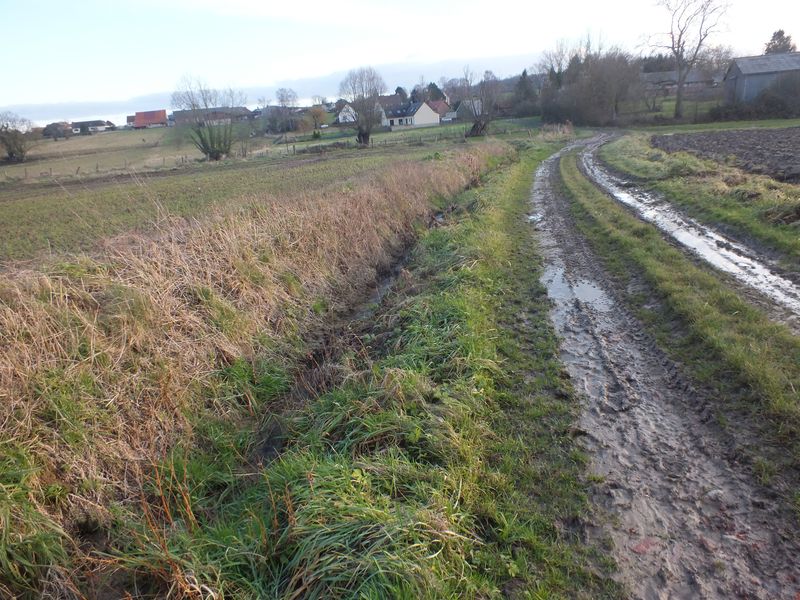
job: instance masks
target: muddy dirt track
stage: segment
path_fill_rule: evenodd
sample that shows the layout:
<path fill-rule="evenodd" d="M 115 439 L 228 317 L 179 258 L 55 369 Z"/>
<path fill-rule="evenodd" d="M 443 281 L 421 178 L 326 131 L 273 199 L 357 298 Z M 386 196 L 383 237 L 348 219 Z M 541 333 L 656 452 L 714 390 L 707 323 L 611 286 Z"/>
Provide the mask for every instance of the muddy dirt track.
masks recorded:
<path fill-rule="evenodd" d="M 687 151 L 708 158 L 724 162 L 733 155 L 736 165 L 754 173 L 766 174 L 779 180 L 794 182 L 800 182 L 800 127 L 782 129 L 758 129 L 662 135 L 653 136 L 651 141 L 654 146 L 668 152 Z"/>
<path fill-rule="evenodd" d="M 720 598 L 795 599 L 800 591 L 800 541 L 790 513 L 781 508 L 774 495 L 745 472 L 715 429 L 713 415 L 704 396 L 661 351 L 623 304 L 627 290 L 616 289 L 570 216 L 570 201 L 561 193 L 558 170 L 560 154 L 545 161 L 538 171 L 532 195 L 532 210 L 546 266 L 543 280 L 553 301 L 552 320 L 562 340 L 562 358 L 578 391 L 586 398 L 579 429 L 591 458 L 592 472 L 603 477 L 592 498 L 600 509 L 587 526 L 588 535 L 596 541 L 611 538 L 621 578 L 635 598 Z"/>

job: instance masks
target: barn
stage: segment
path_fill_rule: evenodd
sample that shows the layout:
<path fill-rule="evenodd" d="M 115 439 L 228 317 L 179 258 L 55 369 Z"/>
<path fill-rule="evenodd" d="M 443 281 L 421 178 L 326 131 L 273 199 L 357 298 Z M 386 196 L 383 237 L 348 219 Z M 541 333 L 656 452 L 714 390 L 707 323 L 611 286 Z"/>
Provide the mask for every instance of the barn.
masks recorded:
<path fill-rule="evenodd" d="M 748 103 L 756 99 L 762 92 L 775 83 L 782 77 L 792 74 L 800 75 L 800 52 L 788 53 L 736 58 L 731 64 L 724 78 L 726 99 L 728 104 Z"/>
<path fill-rule="evenodd" d="M 166 109 L 135 112 L 133 126 L 136 129 L 140 129 L 158 127 L 165 127 L 169 124 Z"/>

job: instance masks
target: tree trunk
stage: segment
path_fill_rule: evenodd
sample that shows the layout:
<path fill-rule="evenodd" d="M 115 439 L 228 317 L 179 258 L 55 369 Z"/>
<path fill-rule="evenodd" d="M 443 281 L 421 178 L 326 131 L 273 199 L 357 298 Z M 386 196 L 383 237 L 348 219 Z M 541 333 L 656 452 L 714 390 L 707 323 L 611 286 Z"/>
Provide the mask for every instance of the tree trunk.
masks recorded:
<path fill-rule="evenodd" d="M 474 137 L 481 136 L 485 134 L 485 130 L 488 123 L 482 119 L 474 121 L 471 129 L 466 135 L 466 137 Z"/>
<path fill-rule="evenodd" d="M 676 100 L 674 114 L 675 120 L 683 118 L 683 101 L 685 81 L 688 74 L 688 70 L 684 72 L 682 69 L 679 69 L 676 93 Z"/>
<path fill-rule="evenodd" d="M 370 139 L 370 131 L 363 131 L 359 130 L 357 134 L 357 144 L 366 146 L 369 145 Z"/>

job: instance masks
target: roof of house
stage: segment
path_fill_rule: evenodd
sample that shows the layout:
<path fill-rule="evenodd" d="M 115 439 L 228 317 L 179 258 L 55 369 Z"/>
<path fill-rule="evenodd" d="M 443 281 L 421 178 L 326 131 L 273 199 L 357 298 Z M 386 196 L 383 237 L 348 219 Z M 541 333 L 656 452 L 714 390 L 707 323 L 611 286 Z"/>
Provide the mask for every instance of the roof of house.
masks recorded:
<path fill-rule="evenodd" d="M 474 113 L 473 108 L 478 111 L 482 111 L 482 104 L 480 98 L 474 98 L 471 100 L 464 100 L 456 102 L 453 106 L 453 112 L 459 112 L 463 109 L 469 111 L 470 114 Z"/>
<path fill-rule="evenodd" d="M 245 107 L 212 107 L 212 108 L 192 110 L 177 110 L 173 111 L 174 118 L 178 118 L 202 116 L 214 116 L 218 117 L 223 115 L 231 117 L 242 116 L 249 116 L 252 114 L 250 110 Z"/>
<path fill-rule="evenodd" d="M 671 84 L 676 84 L 678 76 L 676 70 L 644 73 L 640 75 L 642 81 L 648 84 L 654 85 Z M 692 69 L 687 75 L 685 83 L 689 84 L 700 83 L 712 83 L 715 79 L 715 75 L 700 69 Z"/>
<path fill-rule="evenodd" d="M 731 66 L 736 65 L 743 75 L 771 73 L 800 70 L 800 52 L 793 52 L 792 53 L 761 55 L 763 56 L 742 57 L 733 59 Z"/>
<path fill-rule="evenodd" d="M 135 113 L 134 123 L 134 127 L 145 127 L 149 125 L 167 124 L 167 114 L 165 109 L 160 110 L 146 111 L 140 111 Z"/>
<path fill-rule="evenodd" d="M 381 107 L 385 111 L 389 108 L 395 107 L 401 105 L 405 102 L 403 98 L 404 97 L 397 93 L 390 95 L 384 95 L 378 96 L 377 100 Z"/>
<path fill-rule="evenodd" d="M 405 104 L 391 107 L 385 110 L 387 117 L 396 118 L 409 117 L 415 115 L 425 103 L 423 102 L 409 102 Z"/>
<path fill-rule="evenodd" d="M 92 121 L 75 122 L 71 123 L 73 128 L 92 127 L 103 127 L 108 126 L 106 121 L 102 120 L 90 120 Z"/>
<path fill-rule="evenodd" d="M 442 100 L 433 100 L 428 102 L 429 106 L 436 112 L 441 116 L 445 115 L 450 111 L 450 107 L 446 101 Z"/>

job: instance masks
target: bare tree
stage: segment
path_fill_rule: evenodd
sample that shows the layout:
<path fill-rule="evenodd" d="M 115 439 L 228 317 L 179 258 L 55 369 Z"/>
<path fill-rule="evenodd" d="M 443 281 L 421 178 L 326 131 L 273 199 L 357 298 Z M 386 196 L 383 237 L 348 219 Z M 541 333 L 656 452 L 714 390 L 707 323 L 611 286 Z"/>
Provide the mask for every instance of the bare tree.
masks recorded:
<path fill-rule="evenodd" d="M 695 66 L 702 50 L 709 36 L 716 32 L 727 9 L 727 5 L 724 0 L 659 0 L 658 4 L 670 13 L 670 31 L 661 36 L 666 40 L 656 47 L 667 49 L 675 58 L 677 77 L 676 99 L 674 115 L 676 119 L 683 117 L 684 88 L 688 74 Z"/>
<path fill-rule="evenodd" d="M 297 94 L 292 88 L 281 88 L 276 91 L 276 99 L 279 106 L 285 109 L 287 109 L 295 107 L 298 99 Z"/>
<path fill-rule="evenodd" d="M 320 105 L 324 105 L 327 104 L 327 99 L 325 96 L 319 95 L 313 95 L 311 99 L 312 99 L 312 105 L 316 106 Z"/>
<path fill-rule="evenodd" d="M 357 69 L 351 70 L 340 85 L 340 94 L 347 99 L 356 114 L 357 140 L 359 144 L 365 145 L 369 143 L 371 133 L 373 128 L 380 123 L 380 108 L 378 104 L 378 97 L 386 91 L 386 84 L 378 72 L 371 67 L 364 67 Z"/>
<path fill-rule="evenodd" d="M 244 105 L 247 99 L 243 94 L 232 89 L 224 90 L 212 89 L 202 82 L 185 76 L 172 96 L 172 107 L 188 112 L 192 140 L 196 147 L 210 160 L 219 160 L 230 153 L 234 138 L 234 125 L 235 115 L 230 109 Z"/>
<path fill-rule="evenodd" d="M 489 70 L 485 72 L 482 80 L 475 85 L 475 74 L 465 65 L 463 75 L 464 100 L 472 114 L 473 124 L 466 136 L 471 137 L 484 135 L 488 125 L 494 117 L 495 108 L 500 94 L 500 84 L 493 72 Z"/>
<path fill-rule="evenodd" d="M 12 112 L 4 112 L 0 114 L 0 144 L 6 153 L 6 157 L 9 162 L 23 162 L 29 150 L 34 144 L 36 140 L 33 130 L 33 125 L 31 121 Z"/>

